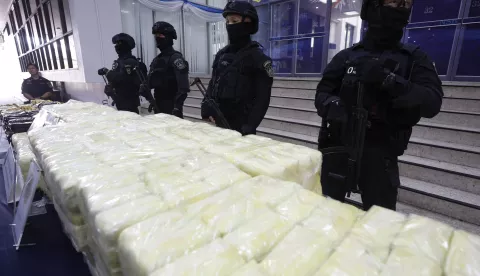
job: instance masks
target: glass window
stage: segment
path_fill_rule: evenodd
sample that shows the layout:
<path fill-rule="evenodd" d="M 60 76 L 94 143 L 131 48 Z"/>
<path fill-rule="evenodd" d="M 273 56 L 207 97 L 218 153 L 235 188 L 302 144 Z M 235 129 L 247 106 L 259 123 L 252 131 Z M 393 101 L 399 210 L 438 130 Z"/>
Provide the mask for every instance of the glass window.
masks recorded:
<path fill-rule="evenodd" d="M 286 40 L 282 41 L 276 41 L 272 42 L 271 57 L 273 62 L 272 63 L 275 73 L 284 73 L 291 74 L 293 71 L 293 67 L 294 45 L 294 40 Z"/>
<path fill-rule="evenodd" d="M 476 17 L 480 16 L 480 0 L 472 0 L 471 3 L 468 17 Z"/>
<path fill-rule="evenodd" d="M 40 58 L 41 60 L 40 64 L 41 68 L 41 70 L 48 70 L 46 66 L 46 61 L 45 54 L 43 50 L 43 48 L 41 48 L 37 51 L 39 51 Z"/>
<path fill-rule="evenodd" d="M 31 21 L 28 21 L 26 27 L 27 25 L 27 39 L 29 43 L 30 47 L 30 49 L 34 49 L 36 46 L 35 42 L 34 41 L 34 35 L 32 29 Z"/>
<path fill-rule="evenodd" d="M 349 47 L 355 43 L 359 42 L 361 37 L 362 23 L 360 16 L 361 7 L 362 1 L 350 1 L 344 4 L 332 4 L 330 31 L 328 53 L 328 62 L 339 52 L 344 49 Z"/>
<path fill-rule="evenodd" d="M 323 37 L 310 37 L 312 38 L 299 39 L 297 42 L 297 52 L 296 73 L 321 73 L 322 69 L 322 61 L 323 41 Z"/>
<path fill-rule="evenodd" d="M 53 39 L 54 35 L 51 17 L 51 7 L 50 2 L 47 2 L 43 4 L 44 17 L 46 29 L 47 30 L 48 40 L 49 40 Z"/>
<path fill-rule="evenodd" d="M 64 32 L 62 26 L 62 22 L 60 13 L 60 9 L 58 0 L 52 0 L 50 1 L 51 5 L 52 17 L 52 22 L 54 34 L 54 36 L 59 36 L 63 34 Z"/>
<path fill-rule="evenodd" d="M 296 1 L 290 1 L 286 2 L 272 4 L 272 32 L 271 37 L 279 37 L 290 36 L 295 34 L 295 24 L 297 11 L 296 6 Z"/>
<path fill-rule="evenodd" d="M 63 9 L 65 20 L 66 28 L 66 32 L 71 31 L 72 31 L 72 27 L 71 18 L 69 7 L 69 1 L 67 0 L 59 0 L 59 6 L 63 5 Z"/>
<path fill-rule="evenodd" d="M 71 68 L 72 66 L 70 65 L 71 61 L 70 53 L 68 48 L 68 53 L 65 43 L 65 39 L 63 38 L 59 40 L 60 42 L 61 50 L 63 54 L 63 62 L 65 67 L 63 68 Z"/>
<path fill-rule="evenodd" d="M 469 24 L 465 26 L 464 36 L 462 46 L 460 53 L 459 64 L 457 71 L 457 75 L 464 76 L 480 76 L 480 66 L 478 66 L 478 62 L 471 62 L 480 60 L 480 50 L 479 52 L 480 44 L 480 24 Z"/>
<path fill-rule="evenodd" d="M 35 47 L 39 47 L 41 43 L 40 36 L 40 34 L 37 23 L 35 22 L 37 21 L 35 17 L 31 17 L 33 18 L 30 20 L 32 28 L 32 34 L 33 40 Z"/>
<path fill-rule="evenodd" d="M 70 68 L 78 68 L 78 62 L 76 56 L 76 52 L 74 40 L 73 35 L 69 35 L 71 36 L 68 36 L 68 43 L 69 45 L 72 62 L 72 67 Z"/>
<path fill-rule="evenodd" d="M 51 57 L 51 53 L 49 48 L 48 45 L 43 47 L 42 48 L 45 53 L 46 61 L 47 62 L 48 70 L 53 70 L 52 62 Z"/>
<path fill-rule="evenodd" d="M 15 14 L 15 16 L 17 23 L 17 27 L 20 28 L 23 24 L 22 16 L 20 10 L 19 3 L 18 5 L 18 0 L 14 2 L 13 1 L 13 6 Z"/>
<path fill-rule="evenodd" d="M 435 64 L 439 75 L 446 75 L 450 58 L 452 47 L 456 26 L 444 26 L 440 27 L 424 28 L 416 29 L 412 29 L 408 30 L 408 42 L 421 46 L 422 49 L 427 52 L 429 56 Z M 442 47 L 438 47 L 438 45 L 442 45 Z"/>
<path fill-rule="evenodd" d="M 325 25 L 326 19 L 327 7 L 326 3 L 310 1 L 300 1 L 299 19 L 298 34 L 307 34 L 314 33 L 325 32 Z"/>
<path fill-rule="evenodd" d="M 63 52 L 61 46 L 60 40 L 58 40 L 53 43 L 57 56 L 57 60 L 61 70 L 66 68 L 65 65 Z"/>
<path fill-rule="evenodd" d="M 43 13 L 41 8 L 40 6 L 37 14 L 38 18 L 38 22 L 37 22 L 40 28 L 41 34 L 41 36 L 42 44 L 47 42 L 48 40 L 45 26 L 43 17 Z"/>
<path fill-rule="evenodd" d="M 21 7 L 24 20 L 24 22 L 28 19 L 30 15 L 27 4 L 29 4 L 28 1 L 29 0 L 20 0 L 19 3 Z"/>
<path fill-rule="evenodd" d="M 269 56 L 270 42 L 270 11 L 268 5 L 262 5 L 264 6 L 260 6 L 256 7 L 259 17 L 259 29 L 257 33 L 253 36 L 253 40 L 254 40 L 260 43 L 264 48 L 264 53 Z"/>
<path fill-rule="evenodd" d="M 18 13 L 20 14 L 22 24 L 22 26 L 24 22 L 25 23 L 27 18 L 29 17 L 27 16 L 26 15 L 25 7 L 24 7 L 22 2 L 24 1 L 20 0 L 17 0 L 18 9 Z"/>
<path fill-rule="evenodd" d="M 457 0 L 424 0 L 420 1 L 415 1 L 412 10 L 411 22 L 423 22 L 450 19 L 458 18 L 460 6 L 461 1 Z"/>
<path fill-rule="evenodd" d="M 12 32 L 15 33 L 17 32 L 16 24 L 14 18 L 13 13 L 11 12 L 9 12 L 10 25 L 12 28 Z"/>

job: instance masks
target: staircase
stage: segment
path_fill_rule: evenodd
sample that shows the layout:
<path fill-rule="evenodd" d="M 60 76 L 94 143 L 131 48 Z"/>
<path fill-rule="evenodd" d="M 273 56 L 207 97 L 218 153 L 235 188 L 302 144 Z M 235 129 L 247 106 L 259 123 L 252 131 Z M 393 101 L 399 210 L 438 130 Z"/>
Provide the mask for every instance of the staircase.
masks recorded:
<path fill-rule="evenodd" d="M 477 232 L 474 228 L 480 229 L 480 84 L 470 83 L 450 83 L 443 85 L 445 95 L 441 111 L 434 119 L 422 119 L 414 129 L 407 151 L 399 159 L 401 182 L 399 193 L 399 205 L 408 212 L 437 215 L 467 223 L 471 226 L 469 230 Z M 314 105 L 315 88 L 319 80 L 307 78 L 277 78 L 274 82 L 270 107 L 265 118 L 257 130 L 258 134 L 278 140 L 302 145 L 316 149 L 318 135 L 321 119 L 316 113 Z M 185 117 L 194 120 L 200 119 L 200 103 L 203 97 L 198 90 L 193 89 L 186 101 L 184 108 Z M 203 83 L 208 83 L 208 79 L 203 79 Z"/>

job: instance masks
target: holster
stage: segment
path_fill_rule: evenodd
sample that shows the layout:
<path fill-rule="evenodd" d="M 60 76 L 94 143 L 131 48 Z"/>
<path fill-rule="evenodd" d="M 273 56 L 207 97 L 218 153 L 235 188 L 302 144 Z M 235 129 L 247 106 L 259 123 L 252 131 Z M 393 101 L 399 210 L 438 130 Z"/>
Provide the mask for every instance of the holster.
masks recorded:
<path fill-rule="evenodd" d="M 343 202 L 348 191 L 346 177 L 348 173 L 348 161 L 349 153 L 347 147 L 331 147 L 329 148 L 325 148 L 321 150 L 323 155 L 321 177 L 321 182 L 323 194 L 336 200 Z"/>

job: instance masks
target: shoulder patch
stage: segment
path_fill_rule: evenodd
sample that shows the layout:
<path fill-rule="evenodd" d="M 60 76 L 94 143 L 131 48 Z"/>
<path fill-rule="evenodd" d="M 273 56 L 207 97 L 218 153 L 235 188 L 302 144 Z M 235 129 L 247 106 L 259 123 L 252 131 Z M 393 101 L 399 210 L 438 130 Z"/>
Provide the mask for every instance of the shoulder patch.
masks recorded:
<path fill-rule="evenodd" d="M 267 73 L 268 76 L 273 78 L 274 74 L 272 65 L 272 61 L 268 60 L 269 61 L 266 61 L 263 65 L 264 68 Z"/>
<path fill-rule="evenodd" d="M 178 58 L 176 59 L 175 59 L 173 63 L 175 67 L 179 70 L 182 70 L 186 68 L 187 67 L 186 62 L 182 59 L 184 58 Z"/>

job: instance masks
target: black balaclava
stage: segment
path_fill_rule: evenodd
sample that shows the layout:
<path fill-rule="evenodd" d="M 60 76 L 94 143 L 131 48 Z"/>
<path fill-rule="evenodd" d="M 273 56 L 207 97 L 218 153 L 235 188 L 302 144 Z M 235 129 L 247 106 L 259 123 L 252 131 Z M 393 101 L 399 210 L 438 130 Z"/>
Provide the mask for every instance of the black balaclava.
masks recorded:
<path fill-rule="evenodd" d="M 377 49 L 387 49 L 397 46 L 403 35 L 403 30 L 408 23 L 411 11 L 412 10 L 404 7 L 397 7 L 383 6 L 383 0 L 374 1 L 376 0 L 363 0 L 369 3 L 363 5 L 367 5 L 362 12 L 362 18 L 368 22 L 368 29 L 366 33 L 365 40 L 366 46 Z M 374 3 L 378 2 L 378 6 Z"/>
<path fill-rule="evenodd" d="M 173 38 L 166 34 L 164 38 L 159 37 L 155 37 L 156 43 L 157 48 L 161 51 L 167 50 L 168 49 L 172 47 L 173 47 Z"/>
<path fill-rule="evenodd" d="M 130 56 L 132 51 L 130 47 L 127 43 L 123 42 L 122 42 L 115 44 L 115 50 L 119 57 L 121 57 Z"/>
<path fill-rule="evenodd" d="M 253 23 L 249 22 L 242 21 L 242 22 L 234 24 L 227 24 L 227 26 L 226 27 L 230 43 L 230 44 L 236 48 L 240 48 L 251 42 L 251 38 L 250 34 L 252 33 L 253 27 Z"/>

